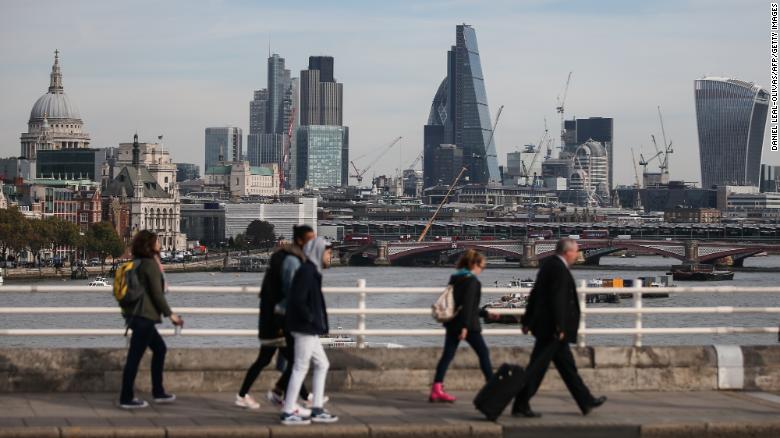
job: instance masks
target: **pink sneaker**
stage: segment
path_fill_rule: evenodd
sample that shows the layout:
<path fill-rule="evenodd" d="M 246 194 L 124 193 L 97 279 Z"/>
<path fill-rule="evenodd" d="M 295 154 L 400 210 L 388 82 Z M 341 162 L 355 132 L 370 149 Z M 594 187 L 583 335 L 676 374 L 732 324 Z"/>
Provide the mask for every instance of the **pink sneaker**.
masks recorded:
<path fill-rule="evenodd" d="M 449 394 L 444 391 L 442 383 L 435 383 L 432 385 L 431 392 L 429 398 L 429 402 L 439 402 L 452 403 L 456 401 L 455 397 Z"/>

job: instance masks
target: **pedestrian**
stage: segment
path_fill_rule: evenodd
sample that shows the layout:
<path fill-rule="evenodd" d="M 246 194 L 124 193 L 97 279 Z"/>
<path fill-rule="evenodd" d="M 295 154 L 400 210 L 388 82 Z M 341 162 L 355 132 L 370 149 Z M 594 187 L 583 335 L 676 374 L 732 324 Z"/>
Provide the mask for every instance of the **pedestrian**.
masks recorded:
<path fill-rule="evenodd" d="M 576 240 L 569 238 L 562 238 L 557 242 L 555 250 L 556 255 L 548 258 L 542 265 L 530 294 L 525 313 L 521 320 L 523 333 L 533 333 L 535 342 L 526 373 L 526 385 L 516 396 L 512 411 L 513 416 L 534 418 L 542 415 L 530 409 L 530 401 L 539 387 L 552 360 L 567 388 L 574 398 L 583 415 L 587 415 L 593 409 L 600 406 L 606 401 L 606 397 L 594 397 L 577 372 L 576 365 L 569 344 L 576 342 L 580 317 L 580 313 L 575 282 L 570 272 L 570 266 L 577 260 L 579 247 Z"/>
<path fill-rule="evenodd" d="M 453 286 L 453 296 L 456 312 L 454 318 L 444 323 L 446 329 L 444 346 L 441 357 L 436 368 L 436 372 L 429 398 L 429 402 L 453 402 L 457 399 L 444 391 L 443 385 L 444 377 L 461 341 L 467 341 L 479 358 L 480 367 L 486 381 L 492 376 L 492 368 L 489 350 L 482 336 L 480 317 L 498 318 L 497 314 L 490 314 L 480 307 L 481 295 L 481 283 L 478 278 L 487 265 L 484 255 L 473 249 L 467 249 L 458 261 L 456 267 L 457 271 L 450 276 L 449 284 Z"/>
<path fill-rule="evenodd" d="M 166 393 L 163 386 L 163 371 L 167 346 L 154 325 L 162 322 L 161 315 L 167 317 L 174 325 L 183 326 L 183 320 L 171 311 L 164 293 L 166 286 L 160 257 L 160 244 L 156 234 L 147 230 L 141 230 L 135 236 L 131 245 L 131 252 L 134 260 L 138 260 L 137 276 L 139 285 L 145 290 L 139 304 L 132 309 L 123 308 L 122 313 L 126 320 L 127 325 L 132 332 L 125 366 L 123 372 L 119 406 L 124 409 L 144 408 L 148 406 L 147 402 L 134 396 L 134 384 L 140 362 L 147 348 L 152 349 L 151 374 L 153 402 L 160 404 L 172 402 L 176 399 L 175 395 Z"/>
<path fill-rule="evenodd" d="M 329 363 L 319 336 L 329 333 L 328 317 L 324 297 L 322 293 L 322 271 L 330 266 L 332 251 L 330 244 L 324 239 L 318 237 L 308 242 L 304 248 L 307 260 L 299 269 L 295 276 L 289 295 L 286 316 L 287 327 L 295 341 L 293 371 L 285 395 L 284 407 L 280 417 L 283 425 L 306 425 L 312 422 L 323 423 L 332 423 L 338 421 L 338 417 L 332 415 L 323 408 L 325 383 L 329 367 Z M 314 368 L 312 378 L 313 401 L 310 416 L 306 416 L 295 412 L 297 394 L 309 369 L 310 361 Z"/>
<path fill-rule="evenodd" d="M 271 391 L 267 393 L 268 400 L 280 407 L 283 402 L 283 396 L 288 384 L 292 371 L 294 340 L 284 329 L 284 314 L 286 302 L 295 273 L 306 259 L 303 250 L 304 245 L 315 237 L 315 231 L 308 225 L 293 226 L 293 242 L 278 249 L 271 257 L 263 281 L 260 294 L 260 309 L 258 327 L 258 335 L 260 339 L 260 348 L 257 358 L 248 370 L 235 400 L 237 406 L 253 409 L 259 408 L 259 404 L 249 393 L 251 387 L 262 371 L 271 361 L 277 351 L 287 364 L 281 369 L 282 374 Z M 305 386 L 301 386 L 299 394 L 306 401 L 311 401 L 311 395 Z"/>

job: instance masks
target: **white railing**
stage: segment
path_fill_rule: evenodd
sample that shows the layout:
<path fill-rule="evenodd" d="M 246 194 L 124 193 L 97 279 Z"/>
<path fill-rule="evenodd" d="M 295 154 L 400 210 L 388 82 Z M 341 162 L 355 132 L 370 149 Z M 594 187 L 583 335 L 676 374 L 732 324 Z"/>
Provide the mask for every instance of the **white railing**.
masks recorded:
<path fill-rule="evenodd" d="M 705 307 L 644 307 L 642 293 L 697 294 L 740 294 L 751 293 L 780 295 L 780 287 L 718 287 L 588 288 L 582 280 L 578 289 L 582 316 L 580 320 L 578 344 L 584 347 L 587 335 L 633 335 L 634 346 L 642 346 L 642 335 L 698 334 L 776 334 L 779 327 L 730 326 L 704 327 L 643 327 L 643 316 L 653 314 L 780 314 L 780 307 L 709 306 Z M 368 316 L 385 315 L 430 316 L 430 308 L 367 308 L 367 296 L 374 294 L 430 294 L 432 302 L 442 291 L 442 287 L 368 287 L 362 278 L 355 287 L 328 287 L 323 290 L 328 294 L 351 294 L 357 297 L 357 308 L 329 308 L 329 315 L 356 315 L 356 328 L 334 330 L 334 334 L 356 336 L 357 346 L 364 347 L 366 336 L 439 336 L 444 334 L 444 329 L 367 329 L 366 324 Z M 0 329 L 0 336 L 122 336 L 125 329 L 94 329 L 70 328 L 24 329 Z M 118 307 L 37 307 L 0 307 L 0 315 L 19 314 L 72 315 L 77 314 L 119 314 Z M 90 292 L 111 294 L 111 287 L 97 287 L 50 285 L 0 285 L 0 302 L 3 293 L 41 293 Z M 199 294 L 259 294 L 259 287 L 239 286 L 170 286 L 169 292 Z M 193 336 L 257 336 L 257 329 L 209 329 L 176 328 L 159 330 L 164 335 Z M 258 308 L 196 307 L 173 307 L 173 311 L 181 315 L 258 315 Z M 633 301 L 632 307 L 587 307 L 586 294 L 631 293 Z M 634 315 L 634 327 L 587 327 L 587 315 Z M 497 288 L 485 287 L 482 294 L 529 293 L 529 288 Z M 485 329 L 483 334 L 504 336 L 523 334 L 519 328 Z M 505 315 L 523 315 L 524 309 L 490 309 L 495 313 Z"/>

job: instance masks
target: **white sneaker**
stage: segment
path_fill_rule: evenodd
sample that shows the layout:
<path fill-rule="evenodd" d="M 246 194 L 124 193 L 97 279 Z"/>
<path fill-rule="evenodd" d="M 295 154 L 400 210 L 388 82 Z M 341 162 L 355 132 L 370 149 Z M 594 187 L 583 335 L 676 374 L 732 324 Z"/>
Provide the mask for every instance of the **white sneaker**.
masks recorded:
<path fill-rule="evenodd" d="M 313 404 L 313 395 L 311 392 L 305 401 L 304 400 L 304 404 L 307 408 L 311 409 Z M 329 401 L 329 397 L 327 396 L 323 396 L 323 404 L 322 408 Z"/>
<path fill-rule="evenodd" d="M 301 417 L 295 414 L 291 413 L 282 413 L 280 416 L 281 424 L 288 426 L 294 426 L 307 425 L 311 424 L 310 418 L 306 417 Z"/>
<path fill-rule="evenodd" d="M 311 409 L 308 409 L 299 405 L 296 405 L 294 411 L 293 409 L 293 414 L 303 418 L 307 418 L 311 417 L 312 412 Z"/>
<path fill-rule="evenodd" d="M 269 402 L 278 407 L 282 407 L 284 403 L 284 399 L 273 391 L 274 390 L 269 390 L 266 395 Z"/>
<path fill-rule="evenodd" d="M 251 409 L 257 409 L 261 406 L 259 404 L 251 395 L 247 394 L 243 397 L 237 394 L 235 401 L 235 405 L 241 407 Z"/>

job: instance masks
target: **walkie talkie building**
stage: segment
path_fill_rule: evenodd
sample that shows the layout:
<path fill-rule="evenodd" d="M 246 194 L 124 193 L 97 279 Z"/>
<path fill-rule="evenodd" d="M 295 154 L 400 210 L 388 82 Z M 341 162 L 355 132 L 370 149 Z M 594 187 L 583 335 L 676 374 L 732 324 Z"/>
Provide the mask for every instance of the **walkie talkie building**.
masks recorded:
<path fill-rule="evenodd" d="M 702 183 L 702 188 L 710 188 L 715 185 L 753 185 L 758 186 L 764 133 L 768 107 L 768 92 L 758 85 L 734 79 L 707 77 L 695 81 L 695 98 Z"/>

